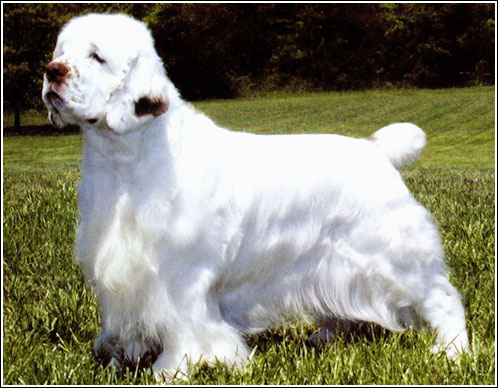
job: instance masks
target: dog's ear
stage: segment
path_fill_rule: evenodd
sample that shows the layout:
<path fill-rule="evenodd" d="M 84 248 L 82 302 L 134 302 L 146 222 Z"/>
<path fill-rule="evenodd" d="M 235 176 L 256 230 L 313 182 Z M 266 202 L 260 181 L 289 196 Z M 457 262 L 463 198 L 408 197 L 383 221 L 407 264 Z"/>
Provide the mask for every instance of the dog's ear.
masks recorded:
<path fill-rule="evenodd" d="M 117 89 L 112 92 L 106 108 L 106 121 L 108 126 L 114 131 L 118 133 L 122 133 L 142 125 L 153 118 L 158 116 L 167 111 L 169 105 L 169 101 L 167 95 L 167 80 L 164 68 L 158 56 L 140 55 L 132 60 L 130 64 L 124 80 Z"/>

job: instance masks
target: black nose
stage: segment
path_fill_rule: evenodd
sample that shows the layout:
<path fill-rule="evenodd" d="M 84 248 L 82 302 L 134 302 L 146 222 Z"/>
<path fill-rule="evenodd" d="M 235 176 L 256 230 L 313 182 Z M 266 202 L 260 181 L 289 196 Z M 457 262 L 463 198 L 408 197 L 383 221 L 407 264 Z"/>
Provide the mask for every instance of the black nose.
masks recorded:
<path fill-rule="evenodd" d="M 48 81 L 53 82 L 59 84 L 63 82 L 65 77 L 68 73 L 69 72 L 69 68 L 65 64 L 58 62 L 53 62 L 49 63 L 46 69 L 46 74 Z"/>

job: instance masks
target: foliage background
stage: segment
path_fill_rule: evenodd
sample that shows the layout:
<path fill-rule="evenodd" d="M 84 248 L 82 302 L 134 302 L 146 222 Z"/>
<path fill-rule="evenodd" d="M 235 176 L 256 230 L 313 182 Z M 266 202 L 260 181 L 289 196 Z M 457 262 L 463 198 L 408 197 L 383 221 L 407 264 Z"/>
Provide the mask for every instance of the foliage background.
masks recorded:
<path fill-rule="evenodd" d="M 327 91 L 399 87 L 440 88 L 494 84 L 495 3 L 415 4 L 281 4 L 201 4 L 164 3 L 160 4 L 89 4 L 83 3 L 35 4 L 11 3 L 3 5 L 3 36 L 4 50 L 3 87 L 5 108 L 16 113 L 15 126 L 19 127 L 20 112 L 32 108 L 41 108 L 40 93 L 44 65 L 48 63 L 61 26 L 73 16 L 91 12 L 123 12 L 147 22 L 155 38 L 157 50 L 163 59 L 170 77 L 187 100 L 237 97 L 252 90 Z"/>

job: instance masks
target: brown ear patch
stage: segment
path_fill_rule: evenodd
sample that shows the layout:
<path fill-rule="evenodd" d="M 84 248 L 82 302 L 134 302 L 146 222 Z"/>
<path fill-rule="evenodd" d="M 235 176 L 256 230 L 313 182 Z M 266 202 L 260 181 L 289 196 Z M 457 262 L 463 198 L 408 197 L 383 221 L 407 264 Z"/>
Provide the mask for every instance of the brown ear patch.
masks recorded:
<path fill-rule="evenodd" d="M 139 99 L 139 100 L 135 102 L 135 114 L 139 117 L 151 114 L 155 117 L 158 116 L 167 111 L 168 107 L 168 102 L 166 99 L 156 98 L 143 97 Z"/>

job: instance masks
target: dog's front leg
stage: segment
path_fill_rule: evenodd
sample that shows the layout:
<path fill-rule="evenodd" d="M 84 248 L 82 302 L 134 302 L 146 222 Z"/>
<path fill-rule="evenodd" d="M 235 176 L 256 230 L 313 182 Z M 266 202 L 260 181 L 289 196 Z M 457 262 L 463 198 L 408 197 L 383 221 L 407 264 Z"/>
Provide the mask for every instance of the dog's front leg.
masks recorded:
<path fill-rule="evenodd" d="M 191 372 L 193 367 L 198 363 L 214 367 L 218 361 L 230 367 L 240 368 L 244 366 L 247 360 L 249 352 L 243 340 L 236 330 L 224 322 L 205 316 L 198 316 L 199 322 L 187 322 L 173 333 L 169 332 L 162 351 L 152 366 L 155 378 L 159 380 L 186 379 Z"/>
<path fill-rule="evenodd" d="M 187 277 L 184 271 L 183 284 L 189 284 L 185 287 L 177 286 L 171 299 L 176 305 L 172 306 L 176 315 L 176 322 L 174 327 L 169 326 L 162 339 L 163 350 L 153 365 L 154 376 L 159 380 L 170 380 L 176 378 L 186 378 L 196 363 L 206 364 L 212 366 L 219 362 L 225 364 L 229 367 L 242 367 L 247 360 L 249 353 L 248 349 L 239 331 L 224 321 L 220 311 L 216 285 L 212 272 L 205 269 L 195 274 L 195 270 Z"/>

